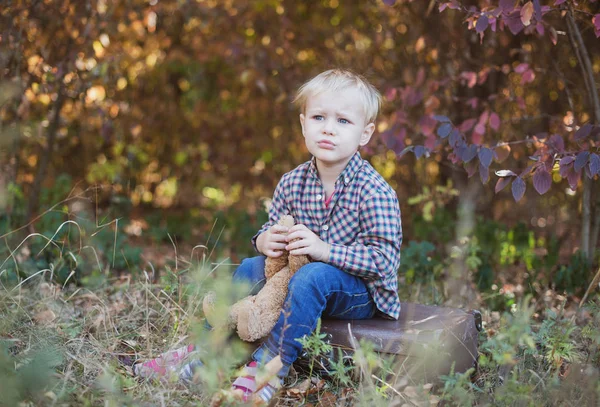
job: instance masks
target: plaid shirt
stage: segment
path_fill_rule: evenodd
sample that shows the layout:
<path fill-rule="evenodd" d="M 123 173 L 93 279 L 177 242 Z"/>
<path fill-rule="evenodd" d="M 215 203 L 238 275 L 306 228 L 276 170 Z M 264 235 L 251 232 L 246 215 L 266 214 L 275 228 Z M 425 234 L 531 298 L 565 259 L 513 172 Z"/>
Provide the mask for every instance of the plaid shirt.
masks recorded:
<path fill-rule="evenodd" d="M 329 205 L 325 205 L 325 191 L 318 175 L 314 158 L 284 175 L 275 190 L 269 214 L 269 220 L 251 240 L 256 250 L 256 238 L 275 223 L 282 215 L 291 214 L 298 224 L 303 224 L 331 246 L 330 255 L 327 263 L 365 280 L 368 289 L 378 309 L 387 316 L 393 319 L 399 319 L 400 303 L 397 291 L 397 272 L 400 262 L 400 249 L 402 238 L 400 211 L 396 193 L 376 170 L 356 152 L 336 181 L 334 194 Z"/>

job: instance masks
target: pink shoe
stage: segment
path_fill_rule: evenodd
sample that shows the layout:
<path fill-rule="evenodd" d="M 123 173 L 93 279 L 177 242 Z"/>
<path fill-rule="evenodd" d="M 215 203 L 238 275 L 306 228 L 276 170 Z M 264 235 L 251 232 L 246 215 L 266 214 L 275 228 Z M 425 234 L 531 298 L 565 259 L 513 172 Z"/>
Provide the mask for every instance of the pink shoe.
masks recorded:
<path fill-rule="evenodd" d="M 194 354 L 196 350 L 195 345 L 191 344 L 186 346 L 170 351 L 164 353 L 153 359 L 133 365 L 133 371 L 135 375 L 145 379 L 164 379 L 168 380 L 173 377 L 177 377 L 184 366 L 188 362 L 192 359 L 190 356 Z"/>
<path fill-rule="evenodd" d="M 256 378 L 257 372 L 257 362 L 253 361 L 245 366 L 243 375 L 237 378 L 232 384 L 232 391 L 241 391 L 242 395 L 242 401 L 247 402 L 254 399 L 254 405 L 268 405 L 273 397 L 276 395 L 281 385 L 281 380 L 275 377 L 260 389 L 257 388 Z"/>

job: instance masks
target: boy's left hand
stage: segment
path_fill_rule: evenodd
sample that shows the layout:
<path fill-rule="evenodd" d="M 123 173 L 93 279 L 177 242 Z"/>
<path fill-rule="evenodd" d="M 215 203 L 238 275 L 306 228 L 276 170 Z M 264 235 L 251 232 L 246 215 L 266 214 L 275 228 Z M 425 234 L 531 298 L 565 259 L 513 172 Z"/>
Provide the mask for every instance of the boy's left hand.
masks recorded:
<path fill-rule="evenodd" d="M 329 259 L 330 245 L 322 240 L 313 232 L 304 225 L 302 224 L 298 224 L 290 228 L 286 241 L 290 242 L 285 248 L 293 255 L 309 255 L 313 260 L 325 262 Z M 299 239 L 296 241 L 292 240 Z"/>

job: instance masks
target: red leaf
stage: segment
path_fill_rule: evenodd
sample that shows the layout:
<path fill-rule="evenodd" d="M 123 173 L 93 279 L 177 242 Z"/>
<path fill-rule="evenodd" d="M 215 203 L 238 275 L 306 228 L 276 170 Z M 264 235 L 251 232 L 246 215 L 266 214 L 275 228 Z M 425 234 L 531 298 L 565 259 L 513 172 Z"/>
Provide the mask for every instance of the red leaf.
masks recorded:
<path fill-rule="evenodd" d="M 459 127 L 459 130 L 462 132 L 466 132 L 473 128 L 477 120 L 478 119 L 472 118 L 474 119 L 468 119 L 461 123 Z"/>
<path fill-rule="evenodd" d="M 490 126 L 493 130 L 497 131 L 499 129 L 500 125 L 500 119 L 497 113 L 493 112 L 490 116 L 489 121 Z"/>
<path fill-rule="evenodd" d="M 525 72 L 529 69 L 529 64 L 527 63 L 522 63 L 520 64 L 514 68 L 514 72 L 521 74 Z"/>
<path fill-rule="evenodd" d="M 470 89 L 471 88 L 475 86 L 477 82 L 477 76 L 475 72 L 470 71 L 466 71 L 461 73 L 461 77 L 467 81 L 467 85 Z"/>
<path fill-rule="evenodd" d="M 535 78 L 535 74 L 533 70 L 529 69 L 528 70 L 524 72 L 522 76 L 521 85 L 532 82 Z"/>
<path fill-rule="evenodd" d="M 516 177 L 513 182 L 512 185 L 512 193 L 514 198 L 517 202 L 521 200 L 524 194 L 526 189 L 526 185 L 524 181 L 521 177 Z"/>
<path fill-rule="evenodd" d="M 512 180 L 512 178 L 511 177 L 508 177 L 504 178 L 499 178 L 496 184 L 495 189 L 495 193 L 497 193 L 506 187 Z"/>
<path fill-rule="evenodd" d="M 506 145 L 500 145 L 496 147 L 495 148 L 496 158 L 497 162 L 501 163 L 502 162 L 510 155 L 511 150 L 510 146 L 505 144 Z"/>
<path fill-rule="evenodd" d="M 533 185 L 537 192 L 541 195 L 545 194 L 550 188 L 552 183 L 552 176 L 546 171 L 540 168 L 538 168 L 533 176 Z"/>
<path fill-rule="evenodd" d="M 592 22 L 594 26 L 594 32 L 596 37 L 599 38 L 600 38 L 600 14 L 593 15 Z"/>
<path fill-rule="evenodd" d="M 533 2 L 529 1 L 522 7 L 520 13 L 520 17 L 521 21 L 524 26 L 528 26 L 531 24 L 531 20 L 534 12 L 534 8 L 532 3 Z"/>
<path fill-rule="evenodd" d="M 550 28 L 549 35 L 552 42 L 555 46 L 557 44 L 558 36 L 557 32 L 555 28 L 551 26 Z"/>
<path fill-rule="evenodd" d="M 396 88 L 391 88 L 386 91 L 385 96 L 388 101 L 393 101 L 396 97 L 397 93 L 398 93 Z"/>

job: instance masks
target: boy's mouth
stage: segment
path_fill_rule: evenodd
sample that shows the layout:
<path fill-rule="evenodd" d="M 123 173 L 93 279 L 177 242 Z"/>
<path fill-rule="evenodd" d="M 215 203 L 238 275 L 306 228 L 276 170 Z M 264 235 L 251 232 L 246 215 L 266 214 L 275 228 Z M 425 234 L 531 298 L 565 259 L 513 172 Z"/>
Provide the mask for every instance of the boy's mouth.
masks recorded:
<path fill-rule="evenodd" d="M 336 145 L 332 142 L 328 140 L 320 140 L 322 141 L 318 141 L 317 144 L 320 148 L 327 149 L 333 149 L 335 146 Z"/>

